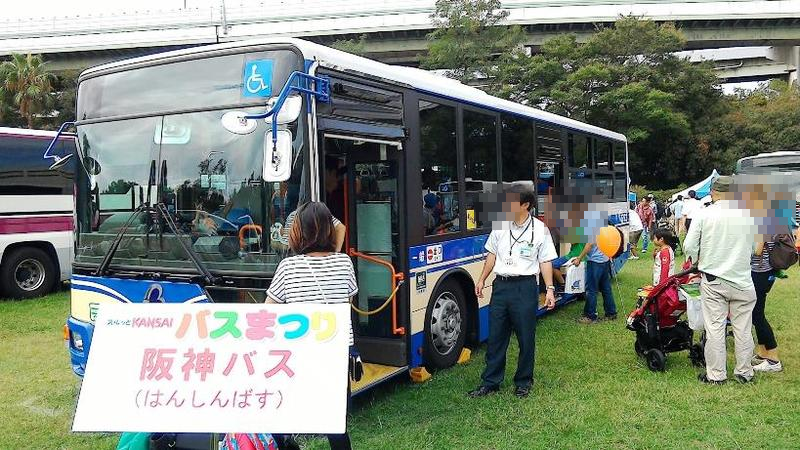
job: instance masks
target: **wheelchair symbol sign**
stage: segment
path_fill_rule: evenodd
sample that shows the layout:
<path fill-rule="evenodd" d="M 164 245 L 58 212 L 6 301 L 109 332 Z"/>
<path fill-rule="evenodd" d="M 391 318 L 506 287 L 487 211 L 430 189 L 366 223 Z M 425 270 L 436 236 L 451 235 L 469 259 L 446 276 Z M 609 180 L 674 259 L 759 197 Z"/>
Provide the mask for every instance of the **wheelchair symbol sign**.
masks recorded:
<path fill-rule="evenodd" d="M 270 97 L 272 94 L 272 88 L 271 84 L 273 69 L 273 60 L 256 60 L 246 62 L 244 70 L 242 95 L 245 97 Z"/>

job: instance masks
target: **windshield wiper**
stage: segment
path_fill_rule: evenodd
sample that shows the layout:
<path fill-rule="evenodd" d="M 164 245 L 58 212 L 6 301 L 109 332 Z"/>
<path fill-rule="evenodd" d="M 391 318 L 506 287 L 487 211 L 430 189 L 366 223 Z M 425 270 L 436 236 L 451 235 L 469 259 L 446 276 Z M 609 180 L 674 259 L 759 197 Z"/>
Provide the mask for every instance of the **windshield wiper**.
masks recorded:
<path fill-rule="evenodd" d="M 169 212 L 166 206 L 163 202 L 160 202 L 155 205 L 156 212 L 171 230 L 179 244 L 189 257 L 200 273 L 206 284 L 211 285 L 217 284 L 218 280 L 209 270 L 202 261 L 199 256 L 183 239 L 177 226 Z"/>
<path fill-rule="evenodd" d="M 119 230 L 111 244 L 111 246 L 105 255 L 103 260 L 95 271 L 94 276 L 100 277 L 104 275 L 108 268 L 127 230 L 134 220 L 142 211 L 147 210 L 149 211 L 149 203 L 141 203 Z"/>
<path fill-rule="evenodd" d="M 95 271 L 94 275 L 99 277 L 104 275 L 108 269 L 113 258 L 122 240 L 125 233 L 135 218 L 143 211 L 147 211 L 146 236 L 146 252 L 149 252 L 149 230 L 151 222 L 150 215 L 150 211 L 151 207 L 149 201 L 152 187 L 155 183 L 155 160 L 151 160 L 151 165 L 147 188 L 147 196 L 133 212 L 132 214 L 119 230 L 103 260 Z"/>

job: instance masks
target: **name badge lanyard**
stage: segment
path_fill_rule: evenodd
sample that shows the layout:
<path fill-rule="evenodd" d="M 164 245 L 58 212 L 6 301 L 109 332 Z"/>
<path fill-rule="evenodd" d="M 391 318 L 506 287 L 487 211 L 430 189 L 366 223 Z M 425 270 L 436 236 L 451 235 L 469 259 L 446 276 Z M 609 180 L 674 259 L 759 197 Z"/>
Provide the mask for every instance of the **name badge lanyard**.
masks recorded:
<path fill-rule="evenodd" d="M 518 243 L 523 237 L 530 227 L 532 222 L 533 221 L 529 219 L 525 229 L 520 233 L 519 237 L 514 237 L 513 233 L 509 227 L 509 240 L 510 244 L 509 255 L 508 259 L 506 261 L 506 266 L 512 266 L 514 263 L 513 255 L 513 251 L 514 245 Z"/>

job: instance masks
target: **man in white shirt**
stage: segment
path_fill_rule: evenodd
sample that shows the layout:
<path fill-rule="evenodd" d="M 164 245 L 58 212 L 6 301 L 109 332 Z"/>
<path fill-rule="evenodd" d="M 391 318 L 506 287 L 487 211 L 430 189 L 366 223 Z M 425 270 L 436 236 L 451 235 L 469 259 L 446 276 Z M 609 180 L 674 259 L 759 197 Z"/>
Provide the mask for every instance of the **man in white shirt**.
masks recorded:
<path fill-rule="evenodd" d="M 481 397 L 497 392 L 504 378 L 507 350 L 512 330 L 516 334 L 519 345 L 519 359 L 514 379 L 516 397 L 523 398 L 528 396 L 532 385 L 534 364 L 536 316 L 539 300 L 538 276 L 540 271 L 546 284 L 546 308 L 553 309 L 555 305 L 554 287 L 551 261 L 557 257 L 554 243 L 547 227 L 539 220 L 531 216 L 530 211 L 535 198 L 532 189 L 522 185 L 514 185 L 506 191 L 503 212 L 508 219 L 502 222 L 495 222 L 485 245 L 488 254 L 480 277 L 475 287 L 477 297 L 482 298 L 486 279 L 493 273 L 492 294 L 489 310 L 489 334 L 486 358 L 486 367 L 481 377 L 482 381 L 479 387 L 467 394 L 471 397 Z"/>
<path fill-rule="evenodd" d="M 682 213 L 687 233 L 691 225 L 691 223 L 696 213 L 702 209 L 702 206 L 700 202 L 696 197 L 696 193 L 694 190 L 690 190 L 688 193 L 689 198 L 685 201 L 682 209 Z"/>
<path fill-rule="evenodd" d="M 642 221 L 638 214 L 634 209 L 629 209 L 629 238 L 631 255 L 630 259 L 635 260 L 639 259 L 636 247 L 644 229 Z"/>
<path fill-rule="evenodd" d="M 723 176 L 713 181 L 712 190 L 713 205 L 696 214 L 685 240 L 684 249 L 686 256 L 698 264 L 698 269 L 702 273 L 701 298 L 706 336 L 705 352 L 706 372 L 699 377 L 700 381 L 719 385 L 726 380 L 726 323 L 729 313 L 734 333 L 736 364 L 734 372 L 737 381 L 744 383 L 751 381 L 754 374 L 751 362 L 754 346 L 752 331 L 752 314 L 756 301 L 756 295 L 751 275 L 750 260 L 754 247 L 757 230 L 748 210 L 741 209 L 731 195 L 733 181 L 731 177 Z"/>

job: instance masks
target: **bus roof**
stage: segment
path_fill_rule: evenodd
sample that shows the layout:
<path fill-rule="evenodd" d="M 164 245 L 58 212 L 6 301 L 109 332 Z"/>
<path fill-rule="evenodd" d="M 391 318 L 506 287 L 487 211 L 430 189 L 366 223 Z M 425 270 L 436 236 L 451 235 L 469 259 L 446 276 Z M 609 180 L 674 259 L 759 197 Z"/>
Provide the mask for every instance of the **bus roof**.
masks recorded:
<path fill-rule="evenodd" d="M 0 127 L 0 134 L 9 135 L 27 136 L 44 137 L 55 137 L 57 133 L 55 131 L 39 130 L 32 129 L 16 128 Z"/>
<path fill-rule="evenodd" d="M 278 44 L 290 45 L 299 49 L 305 59 L 319 62 L 321 66 L 345 72 L 353 72 L 405 85 L 419 91 L 440 97 L 449 98 L 500 111 L 508 112 L 620 141 L 626 142 L 625 135 L 561 116 L 492 96 L 476 88 L 465 85 L 455 80 L 416 68 L 390 65 L 354 55 L 328 47 L 296 38 L 267 38 L 189 48 L 113 62 L 89 68 L 82 73 L 79 80 L 106 72 L 112 72 L 135 68 L 146 65 L 171 62 L 170 60 L 208 53 L 236 49 L 258 51 L 259 47 Z"/>

